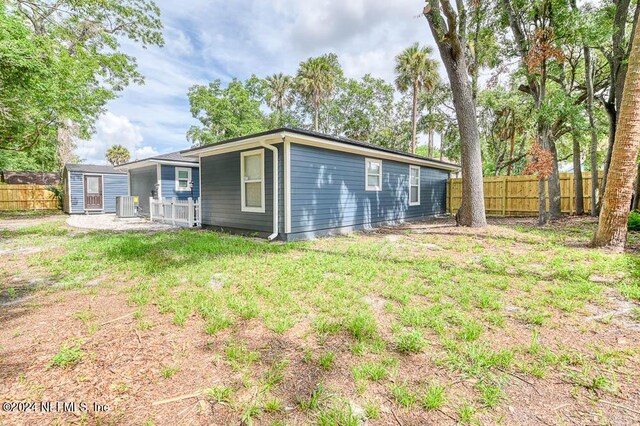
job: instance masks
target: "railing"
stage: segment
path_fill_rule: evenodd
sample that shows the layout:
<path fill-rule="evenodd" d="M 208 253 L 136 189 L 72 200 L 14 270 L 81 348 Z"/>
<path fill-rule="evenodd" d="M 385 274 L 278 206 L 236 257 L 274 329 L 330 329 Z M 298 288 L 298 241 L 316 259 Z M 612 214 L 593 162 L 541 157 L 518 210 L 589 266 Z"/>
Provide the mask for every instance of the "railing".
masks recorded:
<path fill-rule="evenodd" d="M 170 198 L 155 199 L 151 196 L 150 201 L 150 220 L 165 223 L 169 223 L 175 226 L 188 226 L 186 227 L 201 226 L 200 203 L 196 200 L 189 198 L 186 200 L 179 200 L 175 198 Z"/>

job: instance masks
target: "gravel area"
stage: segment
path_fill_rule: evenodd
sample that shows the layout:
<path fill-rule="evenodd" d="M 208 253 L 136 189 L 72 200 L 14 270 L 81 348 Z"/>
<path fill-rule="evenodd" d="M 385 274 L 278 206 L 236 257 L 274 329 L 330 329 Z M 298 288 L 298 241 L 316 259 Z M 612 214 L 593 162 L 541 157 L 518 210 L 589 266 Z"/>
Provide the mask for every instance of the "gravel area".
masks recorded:
<path fill-rule="evenodd" d="M 78 228 L 102 230 L 128 231 L 139 230 L 163 230 L 172 229 L 171 225 L 153 222 L 143 218 L 119 218 L 114 214 L 94 214 L 92 215 L 70 215 L 66 222 L 69 226 Z"/>

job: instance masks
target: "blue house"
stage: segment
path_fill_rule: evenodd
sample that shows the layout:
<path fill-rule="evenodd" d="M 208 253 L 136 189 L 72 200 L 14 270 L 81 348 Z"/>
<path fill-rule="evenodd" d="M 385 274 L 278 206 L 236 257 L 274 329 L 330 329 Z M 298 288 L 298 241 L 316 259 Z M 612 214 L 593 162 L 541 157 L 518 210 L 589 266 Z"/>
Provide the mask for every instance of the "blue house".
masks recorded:
<path fill-rule="evenodd" d="M 64 212 L 71 214 L 100 213 L 115 213 L 116 207 L 116 196 L 128 196 L 128 178 L 126 173 L 104 165 L 72 164 L 66 164 L 63 173 L 63 181 L 64 193 L 63 208 Z"/>
<path fill-rule="evenodd" d="M 298 129 L 283 128 L 182 151 L 182 155 L 199 160 L 201 177 L 200 188 L 201 217 L 203 226 L 241 233 L 253 233 L 273 239 L 277 238 L 286 241 L 298 240 L 432 217 L 446 212 L 446 184 L 450 173 L 459 170 L 458 165 L 438 161 L 354 140 Z"/>
<path fill-rule="evenodd" d="M 142 214 L 148 216 L 150 212 L 149 197 L 164 198 L 173 198 L 184 200 L 189 198 L 198 199 L 200 192 L 199 166 L 197 158 L 183 156 L 178 152 L 174 152 L 123 164 L 115 168 L 122 172 L 128 174 L 129 190 L 130 195 L 137 196 L 140 210 Z"/>

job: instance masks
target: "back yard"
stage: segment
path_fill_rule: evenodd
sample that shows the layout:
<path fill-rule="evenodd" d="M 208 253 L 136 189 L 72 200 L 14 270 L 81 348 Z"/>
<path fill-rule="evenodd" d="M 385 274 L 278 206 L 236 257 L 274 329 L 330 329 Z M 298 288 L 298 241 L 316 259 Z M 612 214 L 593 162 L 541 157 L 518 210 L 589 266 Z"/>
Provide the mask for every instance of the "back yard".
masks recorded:
<path fill-rule="evenodd" d="M 278 244 L 204 231 L 117 232 L 82 232 L 65 226 L 63 216 L 0 218 L 0 393 L 3 401 L 73 401 L 90 405 L 89 412 L 62 413 L 0 412 L 0 424 L 72 423 L 129 424 L 289 424 L 356 425 L 366 417 L 370 424 L 638 424 L 640 413 L 640 235 L 633 233 L 626 255 L 585 248 L 596 224 L 591 219 L 566 219 L 557 225 L 538 229 L 531 220 L 494 222 L 483 230 L 455 228 L 450 219 L 302 243 Z M 110 406 L 108 411 L 93 411 L 93 403 Z"/>

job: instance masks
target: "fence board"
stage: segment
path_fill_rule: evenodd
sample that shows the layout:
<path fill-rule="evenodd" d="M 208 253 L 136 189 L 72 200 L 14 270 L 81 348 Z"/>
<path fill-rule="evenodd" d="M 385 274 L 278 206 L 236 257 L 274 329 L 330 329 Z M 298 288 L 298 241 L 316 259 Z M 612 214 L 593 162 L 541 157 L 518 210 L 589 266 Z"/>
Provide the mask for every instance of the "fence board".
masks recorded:
<path fill-rule="evenodd" d="M 534 176 L 492 176 L 484 178 L 484 186 L 485 207 L 487 216 L 538 216 L 538 179 Z M 565 214 L 575 214 L 575 202 L 574 179 L 573 173 L 560 173 L 561 211 Z M 448 191 L 447 208 L 450 213 L 455 214 L 460 207 L 462 196 L 462 178 L 453 178 L 448 181 L 447 187 Z M 591 178 L 590 173 L 583 173 L 583 182 L 584 204 L 585 211 L 589 211 L 591 200 Z M 548 206 L 548 184 L 547 186 L 547 208 Z M 600 172 L 600 180 L 604 173 Z"/>
<path fill-rule="evenodd" d="M 58 202 L 54 194 L 47 189 L 48 185 L 0 184 L 0 210 L 35 210 L 58 209 Z"/>

